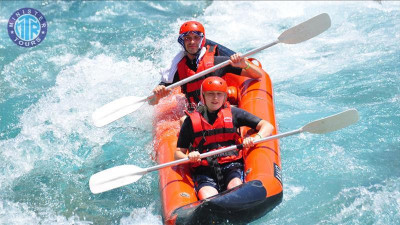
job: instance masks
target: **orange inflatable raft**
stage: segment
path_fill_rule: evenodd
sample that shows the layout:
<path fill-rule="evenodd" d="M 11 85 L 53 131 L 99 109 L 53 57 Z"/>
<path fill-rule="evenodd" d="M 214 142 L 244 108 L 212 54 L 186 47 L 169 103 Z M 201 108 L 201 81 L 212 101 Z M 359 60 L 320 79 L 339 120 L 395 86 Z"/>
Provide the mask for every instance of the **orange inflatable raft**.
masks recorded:
<path fill-rule="evenodd" d="M 243 150 L 245 166 L 244 170 L 245 176 L 245 183 L 233 189 L 221 193 L 208 199 L 199 201 L 196 195 L 190 173 L 188 164 L 164 168 L 159 171 L 159 185 L 163 210 L 163 217 L 165 224 L 215 224 L 228 222 L 236 224 L 251 222 L 263 216 L 282 201 L 282 192 L 280 150 L 278 140 L 274 140 L 258 144 L 252 148 Z M 268 121 L 275 127 L 274 134 L 278 133 L 275 118 L 272 83 L 267 73 L 259 80 L 247 78 L 227 73 L 224 77 L 230 87 L 229 99 L 231 104 L 243 109 Z M 178 90 L 174 90 L 174 94 L 162 99 L 155 109 L 154 126 L 154 145 L 157 163 L 161 164 L 173 161 L 180 127 L 179 118 L 184 115 L 184 95 Z M 248 128 L 241 128 L 241 136 L 254 135 L 254 131 Z"/>

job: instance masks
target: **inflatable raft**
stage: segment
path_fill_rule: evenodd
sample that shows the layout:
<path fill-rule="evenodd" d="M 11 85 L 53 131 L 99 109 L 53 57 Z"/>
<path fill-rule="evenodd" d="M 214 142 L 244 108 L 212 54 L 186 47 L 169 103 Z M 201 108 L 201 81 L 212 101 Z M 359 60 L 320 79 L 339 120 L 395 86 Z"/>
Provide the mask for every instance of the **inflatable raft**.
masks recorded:
<path fill-rule="evenodd" d="M 280 152 L 278 140 L 258 144 L 252 148 L 243 150 L 245 166 L 244 171 L 245 183 L 233 189 L 226 191 L 207 199 L 199 201 L 196 195 L 190 173 L 190 165 L 186 164 L 166 168 L 159 170 L 159 185 L 163 210 L 163 217 L 165 224 L 215 224 L 228 222 L 236 224 L 247 223 L 263 216 L 282 201 L 282 190 Z M 272 83 L 267 73 L 262 79 L 251 79 L 227 73 L 224 78 L 227 82 L 229 87 L 229 100 L 231 104 L 243 109 L 268 121 L 275 127 L 274 134 L 278 133 L 275 118 Z M 179 118 L 184 115 L 184 96 L 177 87 L 171 95 L 161 100 L 155 109 L 154 126 L 154 144 L 156 161 L 161 164 L 173 161 L 180 127 Z M 255 134 L 253 129 L 241 128 L 242 137 Z"/>

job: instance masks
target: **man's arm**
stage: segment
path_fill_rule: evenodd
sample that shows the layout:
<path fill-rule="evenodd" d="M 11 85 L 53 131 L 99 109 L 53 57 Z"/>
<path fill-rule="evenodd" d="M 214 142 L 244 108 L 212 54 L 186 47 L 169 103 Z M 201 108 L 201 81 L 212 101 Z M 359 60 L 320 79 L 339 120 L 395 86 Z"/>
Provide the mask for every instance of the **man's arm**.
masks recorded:
<path fill-rule="evenodd" d="M 248 60 L 243 58 L 242 64 L 243 63 L 245 64 L 243 65 L 239 64 L 235 64 L 235 66 L 231 64 L 227 66 L 215 71 L 214 74 L 221 77 L 227 73 L 230 73 L 251 78 L 258 79 L 262 77 L 267 75 L 267 73 L 261 68 L 252 63 Z M 216 56 L 215 59 L 215 65 L 217 65 L 231 59 L 230 57 L 223 56 Z M 236 55 L 232 55 L 231 57 L 239 57 Z"/>
<path fill-rule="evenodd" d="M 248 67 L 247 65 L 246 68 L 242 69 L 241 76 L 245 76 L 251 78 L 257 79 L 262 78 L 262 77 L 267 75 L 267 73 L 261 68 L 257 66 L 248 60 L 246 58 L 246 63 L 248 63 Z"/>
<path fill-rule="evenodd" d="M 248 60 L 246 58 L 242 57 L 240 53 L 236 53 L 230 57 L 231 63 L 232 66 L 242 68 L 241 74 L 239 75 L 244 76 L 256 79 L 261 78 L 261 77 L 266 75 L 266 72 L 259 67 L 255 65 Z"/>

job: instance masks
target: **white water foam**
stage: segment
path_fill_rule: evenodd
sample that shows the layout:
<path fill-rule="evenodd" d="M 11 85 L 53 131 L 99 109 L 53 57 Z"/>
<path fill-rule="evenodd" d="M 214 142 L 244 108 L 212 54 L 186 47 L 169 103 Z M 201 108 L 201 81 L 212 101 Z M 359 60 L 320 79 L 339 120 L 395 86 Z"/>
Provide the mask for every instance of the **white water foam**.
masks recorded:
<path fill-rule="evenodd" d="M 302 186 L 294 185 L 290 184 L 285 178 L 285 186 L 284 195 L 284 200 L 282 201 L 289 201 L 297 196 L 304 191 L 305 191 L 306 188 Z"/>
<path fill-rule="evenodd" d="M 329 218 L 329 221 L 336 224 L 346 223 L 355 224 L 365 224 L 365 223 L 381 225 L 388 224 L 400 224 L 400 179 L 396 178 L 394 179 L 389 179 L 385 180 L 381 183 L 368 186 L 362 186 L 343 189 L 334 200 L 333 204 L 338 204 L 339 212 L 331 218 Z M 321 221 L 321 224 L 325 224 L 328 221 Z"/>
<path fill-rule="evenodd" d="M 38 102 L 26 109 L 20 117 L 19 122 L 20 132 L 16 137 L 0 141 L 0 157 L 3 165 L 1 169 L 0 180 L 0 189 L 6 192 L 12 192 L 13 181 L 27 174 L 35 168 L 38 163 L 47 161 L 60 162 L 63 166 L 62 170 L 68 170 L 74 168 L 83 168 L 92 160 L 103 153 L 102 146 L 110 142 L 114 135 L 123 130 L 133 130 L 132 124 L 140 124 L 140 129 L 151 131 L 151 113 L 140 113 L 141 110 L 150 110 L 149 106 L 144 106 L 133 116 L 128 116 L 129 120 L 123 119 L 103 128 L 95 128 L 91 120 L 91 115 L 95 109 L 114 99 L 128 95 L 144 96 L 148 94 L 149 88 L 154 86 L 151 79 L 141 80 L 142 74 L 155 74 L 152 63 L 148 61 L 140 61 L 133 56 L 123 61 L 118 61 L 109 56 L 99 55 L 93 58 L 75 56 L 68 54 L 59 56 L 53 56 L 49 60 L 65 68 L 57 76 L 56 83 Z M 39 210 L 39 215 L 29 211 L 25 206 L 11 202 L 3 205 L 4 210 L 13 211 L 22 220 L 11 220 L 7 215 L 4 220 L 17 224 L 38 224 L 42 222 L 46 224 L 55 224 L 57 220 L 62 224 L 88 224 L 75 218 L 69 218 L 53 213 L 46 214 L 48 209 Z M 151 155 L 151 145 L 134 151 L 146 152 Z M 63 201 L 55 196 L 49 201 Z M 76 177 L 73 182 L 80 183 L 75 179 L 85 179 Z M 135 159 L 135 154 L 131 153 L 131 158 Z M 3 210 L 1 214 L 6 214 Z M 125 146 L 129 148 L 135 147 Z"/>
<path fill-rule="evenodd" d="M 17 203 L 6 201 L 0 201 L 0 225 L 10 225 L 33 224 L 61 225 L 72 225 L 70 224 L 79 225 L 89 225 L 93 224 L 92 222 L 79 219 L 77 216 L 71 216 L 68 218 L 56 214 L 51 207 L 46 208 L 42 208 L 34 211 L 30 209 L 28 205 L 24 203 Z"/>
<path fill-rule="evenodd" d="M 76 135 L 92 144 L 95 148 L 92 153 L 99 151 L 99 147 L 110 140 L 111 136 L 110 131 L 111 126 L 101 129 L 94 129 L 91 120 L 91 113 L 98 107 L 110 101 L 129 94 L 141 96 L 147 94 L 144 87 L 154 86 L 149 80 L 144 81 L 139 77 L 143 74 L 154 73 L 151 62 L 147 61 L 139 62 L 134 56 L 125 61 L 115 62 L 111 57 L 100 55 L 92 59 L 88 58 L 83 58 L 76 64 L 61 71 L 57 78 L 56 85 L 42 98 L 36 104 L 25 110 L 20 119 L 21 132 L 15 139 L 1 141 L 0 145 L 3 150 L 1 154 L 16 168 L 26 168 L 18 171 L 23 173 L 32 168 L 35 161 L 52 157 L 60 151 L 69 154 L 73 152 L 77 143 L 71 143 L 69 136 Z M 68 54 L 57 58 L 58 64 L 66 64 L 74 57 Z M 150 114 L 137 114 L 131 124 L 139 120 L 150 121 Z M 5 176 L 17 177 L 22 174 L 11 172 Z M 129 127 L 129 124 L 117 123 L 119 127 Z M 48 136 L 57 141 L 53 142 L 42 136 Z M 53 56 L 49 61 L 56 61 Z M 77 162 L 84 160 L 76 158 Z M 133 74 L 132 68 L 136 68 Z M 147 123 L 148 129 L 151 124 Z"/>
<path fill-rule="evenodd" d="M 241 1 L 223 2 L 216 1 L 206 9 L 204 15 L 196 19 L 204 23 L 207 37 L 226 46 L 243 53 L 273 41 L 285 30 L 318 14 L 326 12 L 331 16 L 332 26 L 322 34 L 308 41 L 294 45 L 279 44 L 256 54 L 255 57 L 261 61 L 264 67 L 270 74 L 274 82 L 284 81 L 293 77 L 307 75 L 308 80 L 314 76 L 323 76 L 331 74 L 358 63 L 364 62 L 367 56 L 378 58 L 384 54 L 389 54 L 384 51 L 377 53 L 375 48 L 371 48 L 364 52 L 360 45 L 371 45 L 371 43 L 381 43 L 381 35 L 387 36 L 385 28 L 379 29 L 375 35 L 359 29 L 360 24 L 352 22 L 352 12 L 366 9 L 370 8 L 389 11 L 399 9 L 399 3 L 391 2 L 386 2 L 380 5 L 374 2 L 348 2 L 344 4 L 340 2 L 302 2 L 298 1 L 286 2 L 245 2 Z M 252 11 L 251 16 L 243 12 Z"/>
<path fill-rule="evenodd" d="M 128 217 L 122 217 L 120 221 L 120 225 L 159 225 L 163 224 L 162 219 L 160 215 L 155 215 L 151 213 L 154 209 L 154 203 L 153 203 L 147 207 L 143 208 L 138 208 L 134 209 Z"/>

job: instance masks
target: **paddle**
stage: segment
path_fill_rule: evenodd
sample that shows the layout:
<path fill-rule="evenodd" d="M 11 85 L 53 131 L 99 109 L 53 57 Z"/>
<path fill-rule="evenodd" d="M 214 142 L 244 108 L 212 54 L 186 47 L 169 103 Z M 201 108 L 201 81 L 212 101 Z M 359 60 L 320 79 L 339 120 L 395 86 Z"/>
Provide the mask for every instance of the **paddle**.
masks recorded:
<path fill-rule="evenodd" d="M 138 180 L 144 175 L 149 172 L 155 171 L 163 168 L 186 163 L 190 161 L 188 158 L 177 160 L 147 168 L 143 168 L 133 165 L 123 165 L 110 168 L 92 175 L 89 182 L 91 192 L 95 194 L 100 193 L 136 182 Z M 304 132 L 307 132 L 315 134 L 322 134 L 338 130 L 348 126 L 358 121 L 359 117 L 356 109 L 352 109 L 321 119 L 311 122 L 296 130 L 263 138 L 254 142 L 255 144 L 288 136 Z M 203 158 L 230 151 L 243 148 L 244 147 L 240 144 L 201 154 L 200 157 Z"/>
<path fill-rule="evenodd" d="M 242 56 L 247 57 L 279 43 L 292 44 L 303 42 L 320 34 L 329 28 L 331 24 L 329 14 L 323 13 L 285 31 L 279 36 L 277 40 L 269 44 L 260 47 L 246 53 Z M 145 97 L 128 96 L 113 101 L 99 108 L 91 115 L 95 126 L 101 127 L 110 123 L 124 116 L 137 110 L 147 101 L 153 98 L 155 96 L 152 95 Z M 226 66 L 230 64 L 230 59 L 224 62 L 173 84 L 167 87 L 168 90 L 180 86 L 207 74 Z"/>

